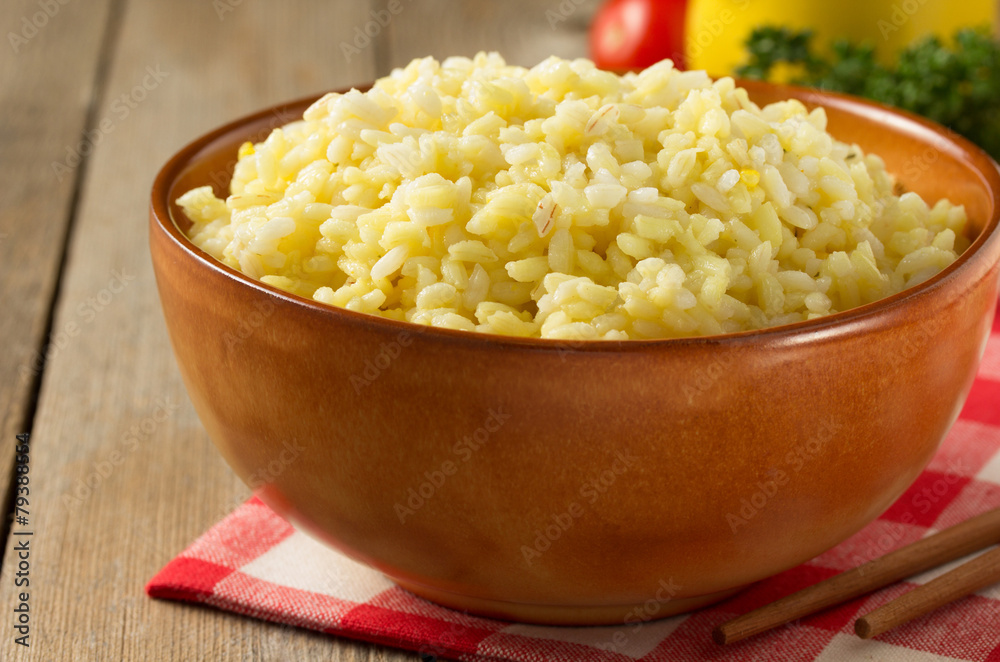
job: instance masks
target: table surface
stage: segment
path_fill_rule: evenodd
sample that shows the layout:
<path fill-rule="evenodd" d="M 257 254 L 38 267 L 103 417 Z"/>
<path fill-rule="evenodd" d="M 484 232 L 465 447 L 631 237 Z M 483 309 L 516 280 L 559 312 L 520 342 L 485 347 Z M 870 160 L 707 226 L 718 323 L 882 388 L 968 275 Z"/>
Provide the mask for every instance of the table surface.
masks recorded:
<path fill-rule="evenodd" d="M 368 81 L 419 56 L 473 55 L 477 50 L 498 50 L 514 64 L 532 65 L 549 55 L 583 56 L 594 0 L 515 0 L 468 2 L 440 0 L 296 0 L 280 3 L 249 0 L 4 0 L 0 14 L 0 53 L 0 289 L 5 307 L 0 317 L 0 494 L 8 496 L 15 470 L 15 434 L 30 433 L 28 520 L 13 530 L 32 532 L 29 560 L 30 647 L 15 645 L 12 614 L 18 567 L 9 521 L 0 531 L 5 541 L 0 588 L 0 659 L 11 660 L 331 660 L 415 660 L 415 654 L 345 640 L 190 605 L 148 599 L 142 587 L 165 563 L 250 494 L 213 448 L 186 395 L 166 335 L 147 248 L 147 211 L 151 182 L 160 165 L 181 146 L 215 126 L 274 103 Z M 384 27 L 372 18 L 388 8 L 397 10 Z"/>

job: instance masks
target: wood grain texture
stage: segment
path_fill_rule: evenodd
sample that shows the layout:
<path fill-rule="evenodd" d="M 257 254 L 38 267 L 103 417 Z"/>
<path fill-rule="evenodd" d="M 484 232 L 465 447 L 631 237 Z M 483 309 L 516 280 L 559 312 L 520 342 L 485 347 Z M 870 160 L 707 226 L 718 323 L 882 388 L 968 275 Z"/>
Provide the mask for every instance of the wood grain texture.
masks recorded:
<path fill-rule="evenodd" d="M 66 166 L 68 153 L 77 151 L 95 90 L 102 39 L 107 26 L 110 0 L 63 6 L 51 17 L 39 12 L 39 6 L 31 0 L 5 1 L 0 17 L 0 34 L 5 38 L 0 46 L 0 125 L 0 201 L 0 295 L 5 307 L 0 319 L 0 451 L 0 495 L 7 495 L 12 468 L 15 434 L 28 430 L 30 412 L 46 349 L 45 334 L 73 208 L 74 192 L 82 168 Z M 55 171 L 52 164 L 64 167 Z"/>
<path fill-rule="evenodd" d="M 599 4 L 599 0 L 506 0 L 502 2 L 460 2 L 456 0 L 402 0 L 403 9 L 388 27 L 388 40 L 379 52 L 378 62 L 380 74 L 387 73 L 390 68 L 404 66 L 413 58 L 431 55 L 439 59 L 453 55 L 471 56 L 480 51 L 498 51 L 511 65 L 532 66 L 552 55 L 568 58 L 587 56 L 586 31 L 592 16 Z M 378 7 L 386 3 L 373 0 L 373 6 Z"/>
<path fill-rule="evenodd" d="M 33 426 L 31 465 L 31 647 L 14 646 L 11 618 L 0 619 L 0 660 L 417 660 L 416 654 L 352 642 L 208 609 L 146 598 L 142 587 L 159 568 L 249 495 L 212 447 L 185 394 L 167 338 L 148 257 L 146 222 L 149 188 L 156 170 L 178 147 L 211 128 L 269 104 L 373 79 L 417 56 L 471 54 L 482 49 L 500 49 L 513 63 L 532 64 L 552 53 L 573 57 L 586 51 L 582 33 L 596 0 L 589 0 L 550 29 L 544 5 L 521 0 L 510 3 L 404 0 L 404 11 L 366 45 L 353 41 L 384 0 L 268 3 L 233 0 L 106 0 L 68 3 L 13 57 L 0 58 L 0 167 L 5 184 L 0 190 L 0 287 L 7 305 L 0 327 L 6 352 L 0 353 L 0 402 L 3 430 L 0 489 L 9 485 L 14 432 L 22 431 L 34 392 L 32 380 L 17 373 L 42 342 L 50 312 L 54 336 L 65 331 L 66 341 L 44 367 Z M 38 10 L 37 0 L 5 2 L 0 17 L 5 36 Z M 84 168 L 72 167 L 59 182 L 51 166 L 80 144 L 82 134 L 95 144 Z M 15 601 L 9 538 L 0 583 L 0 604 L 7 610 Z M 63 269 L 61 243 L 70 219 L 76 219 Z"/>

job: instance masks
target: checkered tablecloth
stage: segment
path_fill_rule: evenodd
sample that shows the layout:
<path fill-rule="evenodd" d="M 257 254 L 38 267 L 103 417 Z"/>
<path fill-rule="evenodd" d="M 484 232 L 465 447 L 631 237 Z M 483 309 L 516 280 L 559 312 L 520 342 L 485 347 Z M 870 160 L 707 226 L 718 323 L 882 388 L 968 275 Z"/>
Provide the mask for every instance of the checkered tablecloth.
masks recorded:
<path fill-rule="evenodd" d="M 150 581 L 146 591 L 153 597 L 197 602 L 257 618 L 416 651 L 424 655 L 455 659 L 524 662 L 593 660 L 663 662 L 695 660 L 809 661 L 872 660 L 916 662 L 945 659 L 1000 662 L 1000 585 L 996 585 L 873 640 L 865 641 L 853 636 L 853 619 L 956 566 L 957 562 L 755 638 L 725 648 L 712 643 L 711 630 L 720 623 L 939 530 L 1000 505 L 1000 320 L 998 316 L 975 384 L 963 412 L 932 462 L 909 490 L 875 522 L 839 546 L 802 565 L 757 584 L 729 600 L 694 613 L 657 621 L 616 626 L 579 628 L 524 625 L 471 616 L 433 605 L 399 588 L 378 573 L 327 548 L 293 527 L 253 497 L 177 556 Z"/>

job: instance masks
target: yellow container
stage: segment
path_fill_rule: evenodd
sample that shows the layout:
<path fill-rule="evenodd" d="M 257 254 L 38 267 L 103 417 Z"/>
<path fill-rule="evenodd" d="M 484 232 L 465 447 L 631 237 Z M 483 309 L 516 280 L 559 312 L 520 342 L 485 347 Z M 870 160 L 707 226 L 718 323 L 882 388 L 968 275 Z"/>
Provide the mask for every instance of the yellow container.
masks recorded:
<path fill-rule="evenodd" d="M 784 2 L 779 0 L 690 0 L 686 21 L 685 58 L 689 69 L 705 69 L 714 74 L 731 74 L 736 67 L 746 63 L 745 41 L 755 27 L 770 25 L 801 29 L 809 28 L 815 32 L 814 43 L 822 49 L 838 37 L 874 43 L 882 61 L 890 62 L 896 52 L 914 40 L 929 34 L 935 34 L 946 38 L 962 27 L 997 24 L 997 0 L 860 0 Z"/>

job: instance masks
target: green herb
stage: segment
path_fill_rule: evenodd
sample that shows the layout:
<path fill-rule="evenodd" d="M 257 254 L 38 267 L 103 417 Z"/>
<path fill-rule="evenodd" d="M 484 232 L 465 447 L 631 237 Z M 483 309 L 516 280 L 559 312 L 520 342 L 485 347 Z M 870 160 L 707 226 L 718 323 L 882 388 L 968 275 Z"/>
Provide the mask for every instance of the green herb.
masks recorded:
<path fill-rule="evenodd" d="M 893 66 L 885 66 L 877 61 L 874 47 L 865 43 L 853 43 L 843 40 L 833 43 L 830 54 L 820 54 L 814 49 L 812 32 L 765 26 L 755 30 L 748 39 L 749 63 L 736 71 L 744 78 L 769 79 L 776 65 L 787 65 L 801 74 L 792 82 L 860 96 L 917 113 L 942 124 L 967 137 L 1000 161 L 1000 43 L 985 29 L 964 29 L 957 32 L 950 46 L 934 36 L 914 43 L 898 53 Z"/>

